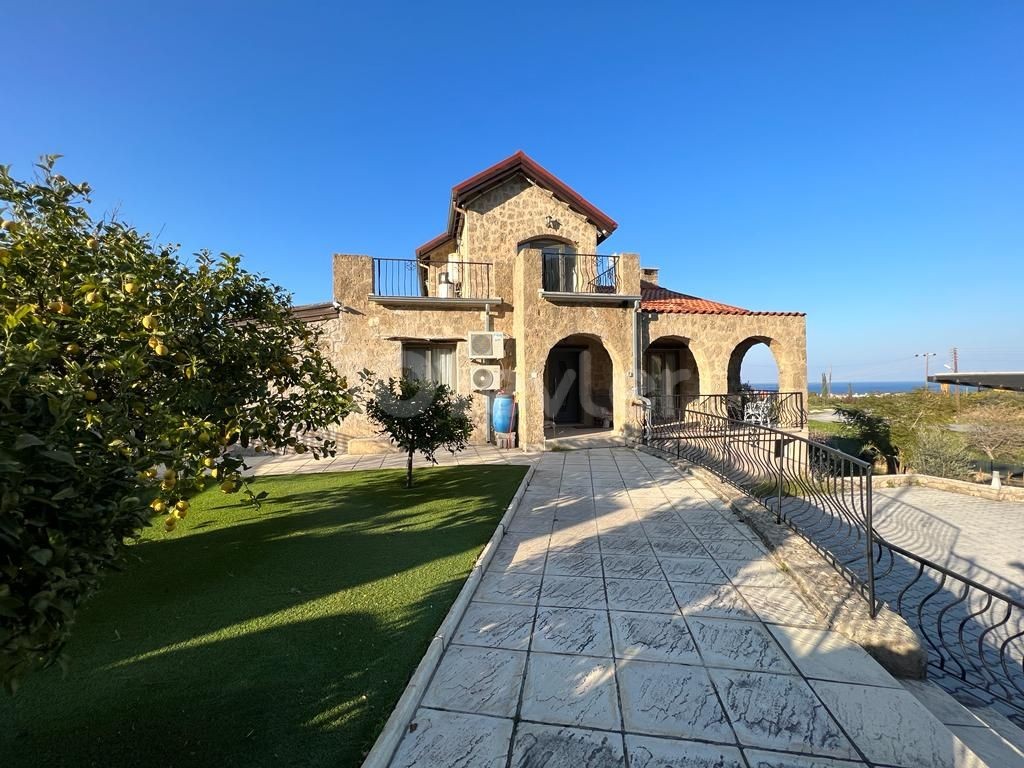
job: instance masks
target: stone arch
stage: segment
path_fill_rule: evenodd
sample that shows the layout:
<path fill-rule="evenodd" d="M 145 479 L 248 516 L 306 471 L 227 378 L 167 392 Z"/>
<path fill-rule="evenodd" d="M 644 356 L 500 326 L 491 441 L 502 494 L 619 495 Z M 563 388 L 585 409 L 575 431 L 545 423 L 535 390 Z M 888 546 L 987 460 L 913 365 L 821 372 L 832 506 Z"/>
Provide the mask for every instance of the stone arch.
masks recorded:
<path fill-rule="evenodd" d="M 622 422 L 624 415 L 616 412 L 615 377 L 621 365 L 617 355 L 596 334 L 578 333 L 564 337 L 551 346 L 546 355 L 543 374 L 544 422 L 546 427 L 557 425 L 574 425 L 588 427 L 616 426 Z"/>
<path fill-rule="evenodd" d="M 566 237 L 557 235 L 550 232 L 538 232 L 537 234 L 521 239 L 517 244 L 517 250 L 532 249 L 540 250 L 545 242 L 554 242 L 573 247 L 578 248 L 579 244 L 571 239 Z"/>
<path fill-rule="evenodd" d="M 728 392 L 739 392 L 743 383 L 741 371 L 744 358 L 751 349 L 760 344 L 767 346 L 771 353 L 771 357 L 775 364 L 776 372 L 776 388 L 781 389 L 782 373 L 782 368 L 780 364 L 780 343 L 774 338 L 767 336 L 750 336 L 736 344 L 730 356 L 727 369 Z"/>
<path fill-rule="evenodd" d="M 695 353 L 691 339 L 679 335 L 665 334 L 657 337 L 649 342 L 644 351 L 640 387 L 642 396 L 696 397 L 701 391 L 701 362 L 698 358 L 699 351 Z"/>

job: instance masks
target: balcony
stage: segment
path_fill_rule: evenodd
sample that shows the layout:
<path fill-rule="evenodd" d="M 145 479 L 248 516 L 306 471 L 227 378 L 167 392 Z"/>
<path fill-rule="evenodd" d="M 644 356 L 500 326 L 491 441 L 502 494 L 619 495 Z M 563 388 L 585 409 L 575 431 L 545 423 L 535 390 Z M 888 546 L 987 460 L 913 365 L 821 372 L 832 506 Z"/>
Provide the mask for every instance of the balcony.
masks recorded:
<path fill-rule="evenodd" d="M 640 298 L 623 295 L 619 255 L 582 254 L 560 251 L 543 250 L 541 254 L 542 262 L 542 282 L 541 295 L 554 303 L 599 303 L 620 304 L 626 301 Z"/>
<path fill-rule="evenodd" d="M 426 306 L 438 308 L 473 308 L 501 304 L 501 298 L 493 295 L 492 263 L 448 260 L 444 261 L 425 261 L 413 259 L 372 258 L 373 290 L 369 300 L 385 305 L 400 306 Z"/>

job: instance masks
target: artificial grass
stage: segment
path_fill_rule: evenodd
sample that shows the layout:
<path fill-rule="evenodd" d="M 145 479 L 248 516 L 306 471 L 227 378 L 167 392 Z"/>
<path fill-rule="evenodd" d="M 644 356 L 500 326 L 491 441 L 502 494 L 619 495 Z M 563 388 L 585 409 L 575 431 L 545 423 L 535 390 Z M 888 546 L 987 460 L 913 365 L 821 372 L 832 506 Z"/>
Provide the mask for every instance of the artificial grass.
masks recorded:
<path fill-rule="evenodd" d="M 0 693 L 0 763 L 4 768 L 52 766 L 167 766 L 357 766 L 371 745 L 527 470 L 512 465 L 417 469 L 414 489 L 404 490 L 402 469 L 264 478 L 254 484 L 270 494 L 258 511 L 212 489 L 196 497 L 186 520 L 170 535 L 155 525 L 131 551 L 135 563 L 111 578 L 82 612 L 67 650 L 72 660 L 66 679 L 54 668 L 30 676 L 13 699 Z"/>

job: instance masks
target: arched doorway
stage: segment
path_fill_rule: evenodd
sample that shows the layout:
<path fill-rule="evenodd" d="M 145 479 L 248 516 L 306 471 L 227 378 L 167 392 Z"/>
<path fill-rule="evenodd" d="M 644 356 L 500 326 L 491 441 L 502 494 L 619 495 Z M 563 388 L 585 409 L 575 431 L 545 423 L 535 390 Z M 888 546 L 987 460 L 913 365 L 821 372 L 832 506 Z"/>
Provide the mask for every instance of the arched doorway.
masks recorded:
<path fill-rule="evenodd" d="M 641 388 L 642 395 L 651 401 L 654 416 L 662 418 L 680 414 L 700 393 L 700 373 L 697 363 L 686 339 L 676 336 L 665 336 L 651 342 L 644 354 Z"/>
<path fill-rule="evenodd" d="M 733 394 L 746 389 L 775 391 L 779 391 L 779 370 L 773 347 L 777 342 L 769 337 L 756 336 L 745 339 L 736 346 L 730 356 L 727 373 L 728 391 Z"/>
<path fill-rule="evenodd" d="M 566 428 L 613 428 L 616 417 L 613 406 L 614 368 L 612 359 L 599 337 L 588 334 L 576 334 L 564 338 L 552 347 L 547 356 L 544 372 L 544 417 L 545 431 L 552 434 Z"/>
<path fill-rule="evenodd" d="M 544 291 L 563 292 L 574 292 L 577 288 L 577 250 L 574 244 L 568 241 L 548 237 L 529 240 L 519 244 L 519 250 L 528 249 L 536 249 L 541 251 L 542 257 L 542 287 Z"/>

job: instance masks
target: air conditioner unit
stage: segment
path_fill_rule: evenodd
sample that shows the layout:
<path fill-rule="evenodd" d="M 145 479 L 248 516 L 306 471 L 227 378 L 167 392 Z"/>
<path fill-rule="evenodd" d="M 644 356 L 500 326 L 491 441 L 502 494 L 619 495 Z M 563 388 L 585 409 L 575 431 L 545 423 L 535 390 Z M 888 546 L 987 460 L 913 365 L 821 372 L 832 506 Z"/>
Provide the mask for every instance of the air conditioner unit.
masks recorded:
<path fill-rule="evenodd" d="M 471 369 L 471 381 L 474 390 L 496 390 L 501 388 L 501 367 L 497 365 L 488 365 L 486 366 L 473 366 Z"/>
<path fill-rule="evenodd" d="M 504 335 L 499 332 L 470 332 L 469 337 L 469 358 L 474 359 L 499 359 L 504 357 Z"/>

